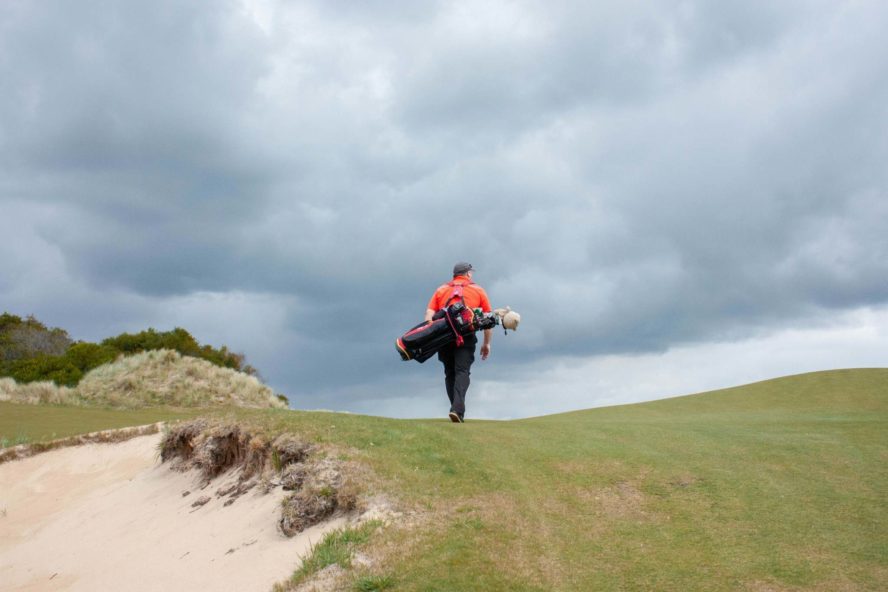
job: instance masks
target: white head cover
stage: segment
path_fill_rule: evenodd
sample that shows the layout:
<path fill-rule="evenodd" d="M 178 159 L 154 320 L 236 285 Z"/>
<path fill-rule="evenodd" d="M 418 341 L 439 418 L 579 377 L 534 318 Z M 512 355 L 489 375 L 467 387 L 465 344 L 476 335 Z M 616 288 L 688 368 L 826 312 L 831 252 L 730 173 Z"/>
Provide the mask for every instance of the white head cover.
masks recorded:
<path fill-rule="evenodd" d="M 501 321 L 504 328 L 510 330 L 516 330 L 520 322 L 520 314 L 514 311 L 510 311 L 504 315 Z"/>
<path fill-rule="evenodd" d="M 520 322 L 521 317 L 519 313 L 513 311 L 508 307 L 503 308 L 494 309 L 494 313 L 501 318 L 501 323 L 504 328 L 508 330 L 516 330 Z"/>

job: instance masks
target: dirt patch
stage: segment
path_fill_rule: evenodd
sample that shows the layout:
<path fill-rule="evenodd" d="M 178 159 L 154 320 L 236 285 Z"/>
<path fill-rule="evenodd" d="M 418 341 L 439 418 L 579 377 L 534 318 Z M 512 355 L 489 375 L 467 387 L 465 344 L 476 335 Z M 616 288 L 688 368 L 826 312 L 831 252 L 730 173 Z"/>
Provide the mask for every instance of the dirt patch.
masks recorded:
<path fill-rule="evenodd" d="M 682 489 L 688 488 L 702 482 L 702 479 L 689 473 L 684 473 L 669 479 L 669 485 L 675 488 Z"/>
<path fill-rule="evenodd" d="M 845 578 L 839 578 L 829 580 L 809 586 L 790 586 L 774 582 L 759 580 L 746 583 L 743 589 L 747 592 L 856 592 L 868 589 L 868 587 L 857 584 Z"/>
<path fill-rule="evenodd" d="M 610 486 L 601 488 L 581 489 L 578 493 L 578 498 L 585 503 L 591 511 L 609 518 L 643 518 L 647 516 L 645 508 L 645 496 L 633 483 L 622 481 Z"/>
<path fill-rule="evenodd" d="M 346 589 L 346 585 L 348 572 L 337 564 L 333 564 L 326 567 L 317 573 L 309 580 L 299 585 L 294 592 L 336 592 L 340 590 Z"/>
<path fill-rule="evenodd" d="M 554 466 L 558 471 L 568 475 L 583 475 L 592 473 L 601 474 L 619 474 L 625 471 L 626 467 L 622 462 L 612 459 L 573 459 L 554 463 Z"/>

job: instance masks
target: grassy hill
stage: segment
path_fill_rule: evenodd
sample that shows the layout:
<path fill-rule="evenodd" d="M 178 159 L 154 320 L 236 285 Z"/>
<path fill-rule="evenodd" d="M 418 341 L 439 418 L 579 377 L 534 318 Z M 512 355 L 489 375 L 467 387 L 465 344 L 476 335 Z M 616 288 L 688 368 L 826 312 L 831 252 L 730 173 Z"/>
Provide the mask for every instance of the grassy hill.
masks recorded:
<path fill-rule="evenodd" d="M 408 514 L 402 525 L 376 532 L 369 551 L 375 561 L 370 571 L 387 577 L 396 590 L 681 590 L 720 591 L 885 590 L 888 569 L 888 369 L 858 369 L 805 374 L 735 388 L 641 404 L 589 410 L 510 422 L 473 421 L 459 426 L 442 420 L 399 420 L 342 414 L 242 409 L 223 412 L 270 432 L 290 431 L 317 442 L 335 444 L 371 468 L 376 477 L 368 487 L 395 500 Z M 18 427 L 38 425 L 47 408 L 16 406 L 27 410 L 15 420 Z M 0 405 L 0 436 L 14 429 L 6 420 L 9 403 Z"/>
<path fill-rule="evenodd" d="M 49 381 L 20 384 L 10 378 L 0 377 L 0 401 L 8 400 L 36 404 L 41 403 L 132 408 L 160 406 L 191 407 L 236 406 L 268 408 L 285 408 L 287 403 L 254 376 L 215 364 L 195 357 L 182 355 L 172 350 L 160 349 L 123 356 L 90 370 L 75 387 L 59 386 Z"/>

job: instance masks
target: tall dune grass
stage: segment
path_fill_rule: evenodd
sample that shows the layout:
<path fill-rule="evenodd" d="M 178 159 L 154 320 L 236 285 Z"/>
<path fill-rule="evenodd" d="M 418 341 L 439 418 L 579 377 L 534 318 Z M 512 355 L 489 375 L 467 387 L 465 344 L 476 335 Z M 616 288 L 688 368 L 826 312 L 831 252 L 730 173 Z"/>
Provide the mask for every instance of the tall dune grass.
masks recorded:
<path fill-rule="evenodd" d="M 74 397 L 71 389 L 65 386 L 60 387 L 50 381 L 19 384 L 14 379 L 3 377 L 0 381 L 0 401 L 10 401 L 31 404 L 63 404 L 70 403 Z"/>

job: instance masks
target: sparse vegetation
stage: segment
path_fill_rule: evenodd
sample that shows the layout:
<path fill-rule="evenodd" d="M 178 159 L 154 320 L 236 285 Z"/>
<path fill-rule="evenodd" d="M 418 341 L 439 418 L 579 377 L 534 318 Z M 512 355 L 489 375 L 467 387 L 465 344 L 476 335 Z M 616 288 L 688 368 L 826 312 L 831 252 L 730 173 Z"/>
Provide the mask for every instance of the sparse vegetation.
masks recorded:
<path fill-rule="evenodd" d="M 13 446 L 17 446 L 29 443 L 30 439 L 27 435 L 20 433 L 13 438 L 9 438 L 5 436 L 0 436 L 0 448 L 5 448 Z"/>
<path fill-rule="evenodd" d="M 310 551 L 304 559 L 299 569 L 285 582 L 277 584 L 274 588 L 274 592 L 285 592 L 294 590 L 302 583 L 319 572 L 331 566 L 337 566 L 344 569 L 350 568 L 355 551 L 361 546 L 368 542 L 373 532 L 381 526 L 381 521 L 368 521 L 358 526 L 340 529 L 327 534 L 320 542 L 312 546 Z M 386 588 L 376 588 L 381 590 Z"/>
<path fill-rule="evenodd" d="M 353 589 L 357 592 L 379 592 L 391 589 L 395 586 L 395 581 L 393 577 L 389 575 L 370 575 L 360 577 L 354 584 Z"/>

